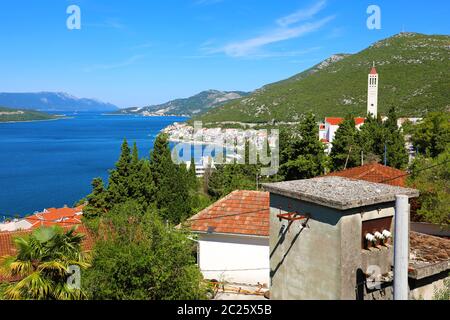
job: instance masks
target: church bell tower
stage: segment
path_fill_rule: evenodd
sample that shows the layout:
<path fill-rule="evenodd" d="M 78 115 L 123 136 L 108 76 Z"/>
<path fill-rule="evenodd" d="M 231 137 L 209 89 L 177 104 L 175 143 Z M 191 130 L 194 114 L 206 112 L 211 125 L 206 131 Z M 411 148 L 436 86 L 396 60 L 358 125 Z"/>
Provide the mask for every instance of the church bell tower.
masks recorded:
<path fill-rule="evenodd" d="M 378 88 L 379 78 L 374 62 L 373 68 L 372 68 L 368 78 L 368 102 L 367 113 L 370 114 L 376 118 L 377 117 L 378 105 Z"/>

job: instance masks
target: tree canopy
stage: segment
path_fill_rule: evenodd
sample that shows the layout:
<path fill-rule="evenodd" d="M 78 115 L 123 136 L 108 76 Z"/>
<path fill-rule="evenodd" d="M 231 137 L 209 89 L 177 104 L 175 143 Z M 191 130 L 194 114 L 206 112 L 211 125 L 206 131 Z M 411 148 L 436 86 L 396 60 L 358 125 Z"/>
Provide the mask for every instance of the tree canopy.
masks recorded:
<path fill-rule="evenodd" d="M 120 300 L 124 299 L 139 300 L 176 300 L 199 299 L 204 298 L 204 289 L 201 274 L 195 262 L 193 251 L 193 243 L 189 238 L 189 234 L 181 230 L 176 230 L 166 226 L 163 220 L 153 210 L 145 210 L 137 201 L 130 201 L 116 206 L 101 219 L 99 231 L 101 236 L 94 249 L 94 256 L 92 266 L 84 275 L 82 285 L 91 299 L 100 300 Z"/>

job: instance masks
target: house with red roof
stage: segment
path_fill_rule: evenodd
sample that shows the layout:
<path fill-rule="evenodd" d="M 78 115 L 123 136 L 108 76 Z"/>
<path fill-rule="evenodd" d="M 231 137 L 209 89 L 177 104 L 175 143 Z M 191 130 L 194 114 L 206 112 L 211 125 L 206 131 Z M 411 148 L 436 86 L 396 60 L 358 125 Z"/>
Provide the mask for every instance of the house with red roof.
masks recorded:
<path fill-rule="evenodd" d="M 361 166 L 348 169 L 328 174 L 328 176 L 337 176 L 354 179 L 369 181 L 370 182 L 383 183 L 395 186 L 406 187 L 406 183 L 407 173 L 404 171 L 377 163 L 370 163 Z"/>
<path fill-rule="evenodd" d="M 237 190 L 198 213 L 187 221 L 187 225 L 198 237 L 197 255 L 199 268 L 206 279 L 215 280 L 223 282 L 253 285 L 259 284 L 268 286 L 270 282 L 269 251 L 269 193 L 265 192 Z"/>

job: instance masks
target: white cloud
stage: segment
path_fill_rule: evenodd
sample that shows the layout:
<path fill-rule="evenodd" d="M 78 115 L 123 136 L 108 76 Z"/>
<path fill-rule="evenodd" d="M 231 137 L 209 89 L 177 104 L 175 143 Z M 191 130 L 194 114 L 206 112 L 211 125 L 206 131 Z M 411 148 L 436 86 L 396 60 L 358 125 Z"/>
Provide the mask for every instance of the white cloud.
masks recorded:
<path fill-rule="evenodd" d="M 308 8 L 299 10 L 287 16 L 281 18 L 277 20 L 277 24 L 283 27 L 285 27 L 298 22 L 308 20 L 312 18 L 323 9 L 326 5 L 326 1 L 324 0 L 323 0 Z"/>
<path fill-rule="evenodd" d="M 272 31 L 257 37 L 242 41 L 228 44 L 221 48 L 212 50 L 211 53 L 216 53 L 223 52 L 232 57 L 241 57 L 257 53 L 258 49 L 267 45 L 300 37 L 319 29 L 335 17 L 330 16 L 315 22 L 306 23 L 295 27 L 287 28 L 278 28 Z"/>
<path fill-rule="evenodd" d="M 208 48 L 209 44 L 202 46 L 201 50 L 209 54 L 224 53 L 229 56 L 234 57 L 245 57 L 252 56 L 256 57 L 273 56 L 277 53 L 268 53 L 260 52 L 263 47 L 279 42 L 297 38 L 313 32 L 319 29 L 332 20 L 335 16 L 329 16 L 318 20 L 300 23 L 299 22 L 312 19 L 326 6 L 326 1 L 319 1 L 314 5 L 306 9 L 299 10 L 291 14 L 276 20 L 277 27 L 272 29 L 267 32 L 255 37 L 245 40 L 232 42 L 217 48 Z M 277 56 L 283 56 L 280 52 Z"/>

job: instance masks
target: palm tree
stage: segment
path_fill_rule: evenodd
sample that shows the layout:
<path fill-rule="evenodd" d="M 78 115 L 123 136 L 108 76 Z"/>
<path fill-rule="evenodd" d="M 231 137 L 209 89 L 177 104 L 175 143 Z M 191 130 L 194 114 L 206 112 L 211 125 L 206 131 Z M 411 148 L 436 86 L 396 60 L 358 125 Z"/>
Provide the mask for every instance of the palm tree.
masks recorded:
<path fill-rule="evenodd" d="M 14 242 L 18 252 L 17 256 L 10 256 L 3 259 L 0 265 L 0 273 L 8 277 L 20 278 L 21 280 L 15 283 L 10 284 L 4 291 L 4 298 L 14 300 L 25 300 L 29 299 L 34 300 L 74 300 L 87 298 L 81 288 L 76 288 L 69 284 L 68 280 L 71 275 L 69 267 L 76 266 L 81 269 L 85 269 L 89 267 L 89 256 L 81 251 L 81 243 L 84 237 L 82 234 L 75 234 L 75 228 L 65 232 L 59 227 L 53 227 L 47 227 L 38 229 L 28 236 L 15 238 Z"/>

